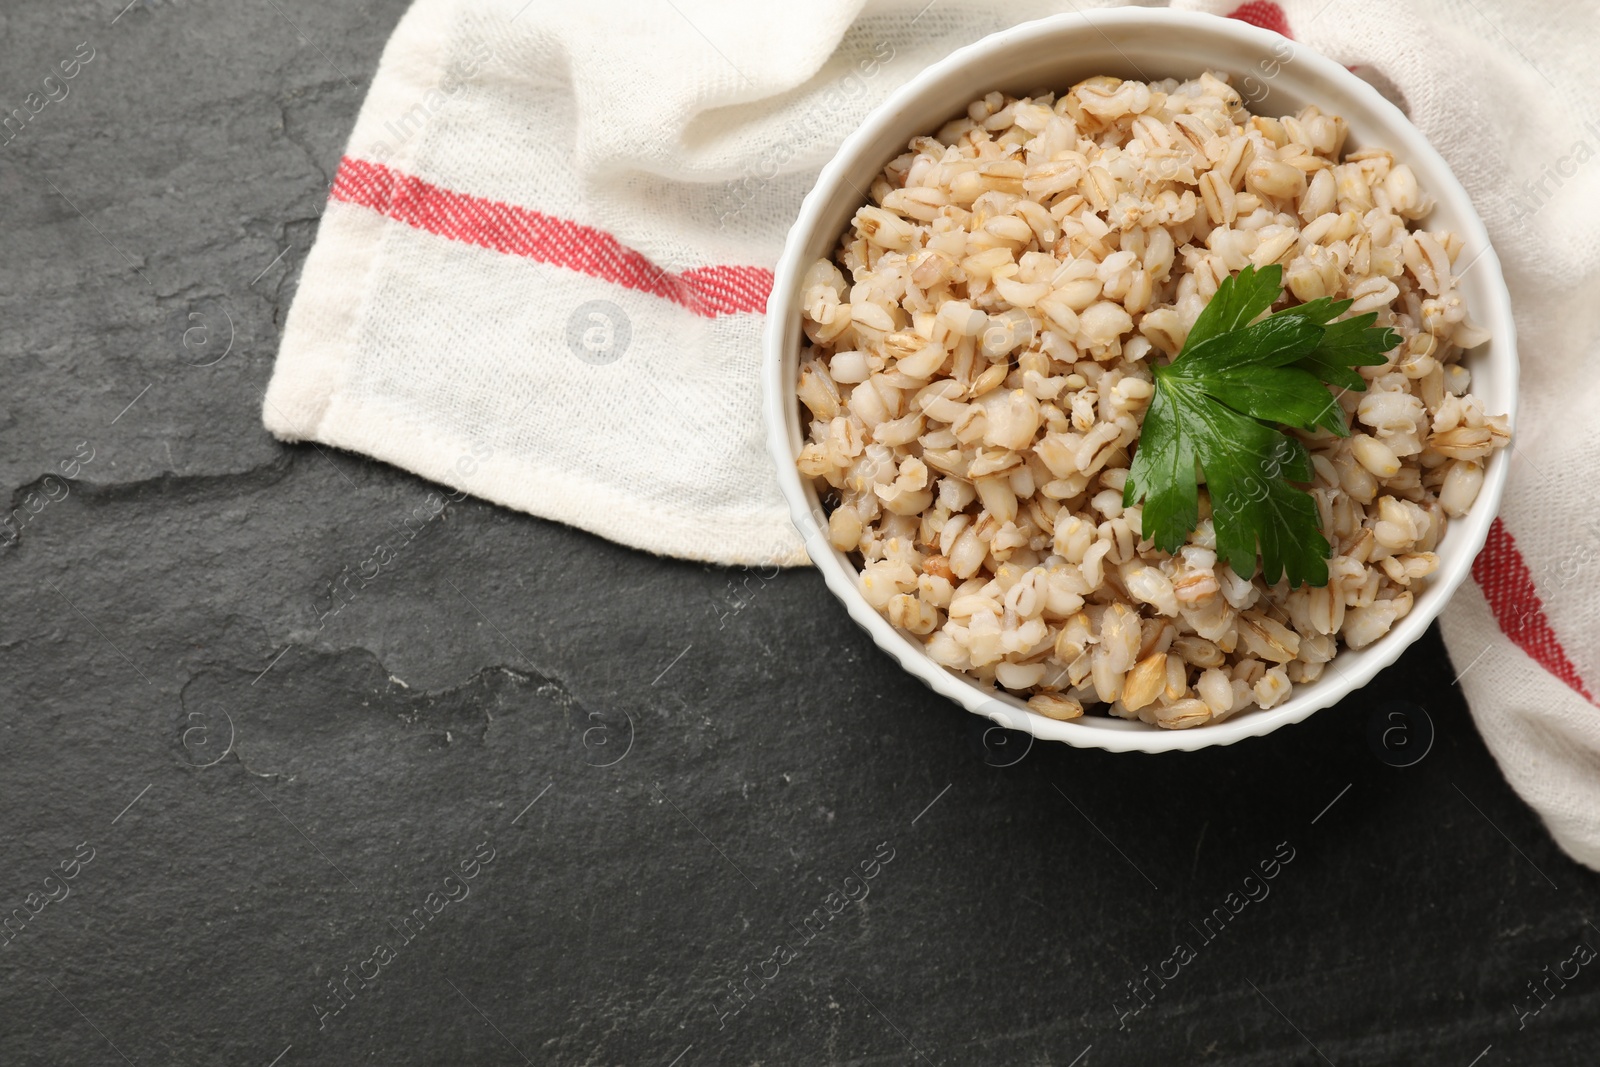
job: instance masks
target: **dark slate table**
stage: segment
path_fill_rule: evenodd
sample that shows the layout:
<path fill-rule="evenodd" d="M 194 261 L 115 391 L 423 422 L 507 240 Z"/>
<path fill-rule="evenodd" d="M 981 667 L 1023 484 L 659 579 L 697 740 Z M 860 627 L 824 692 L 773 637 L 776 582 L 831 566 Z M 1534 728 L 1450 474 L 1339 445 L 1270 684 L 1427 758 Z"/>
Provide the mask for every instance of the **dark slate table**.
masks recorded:
<path fill-rule="evenodd" d="M 274 443 L 257 418 L 281 326 L 343 142 L 403 0 L 160 2 L 11 0 L 0 12 L 0 105 L 18 109 L 62 60 L 93 54 L 0 151 L 0 441 L 13 521 L 0 549 L 0 710 L 0 1063 L 9 1064 L 972 1064 L 1594 1064 L 1598 877 L 1566 860 L 1502 780 L 1472 725 L 1436 634 L 1345 704 L 1267 738 L 1194 755 L 1114 756 L 994 735 L 905 676 L 848 621 L 812 572 L 761 575 L 652 558 L 575 531 L 467 499 L 425 525 L 386 573 L 319 626 L 328 591 L 435 488 L 359 456 Z"/>

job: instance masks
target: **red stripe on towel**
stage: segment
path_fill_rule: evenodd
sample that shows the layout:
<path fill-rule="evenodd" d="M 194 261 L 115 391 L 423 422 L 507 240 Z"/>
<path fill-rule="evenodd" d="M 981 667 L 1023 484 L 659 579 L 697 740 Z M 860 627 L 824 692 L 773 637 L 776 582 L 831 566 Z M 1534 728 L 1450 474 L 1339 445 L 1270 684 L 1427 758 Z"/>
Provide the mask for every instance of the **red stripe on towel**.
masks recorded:
<path fill-rule="evenodd" d="M 673 273 L 662 270 L 641 253 L 623 246 L 614 236 L 593 227 L 512 204 L 453 191 L 374 162 L 347 157 L 342 160 L 329 199 L 369 208 L 397 221 L 444 238 L 569 269 L 628 288 L 671 301 L 707 318 L 743 312 L 764 312 L 773 281 L 770 269 L 744 266 L 710 266 Z"/>
<path fill-rule="evenodd" d="M 1565 652 L 1546 615 L 1530 569 L 1501 519 L 1495 518 L 1484 548 L 1474 562 L 1472 573 L 1481 588 L 1501 630 L 1541 666 L 1593 704 L 1594 699 Z"/>
<path fill-rule="evenodd" d="M 1285 12 L 1278 4 L 1267 0 L 1250 0 L 1230 13 L 1227 17 L 1243 21 L 1256 26 L 1276 32 L 1287 38 L 1293 39 Z"/>

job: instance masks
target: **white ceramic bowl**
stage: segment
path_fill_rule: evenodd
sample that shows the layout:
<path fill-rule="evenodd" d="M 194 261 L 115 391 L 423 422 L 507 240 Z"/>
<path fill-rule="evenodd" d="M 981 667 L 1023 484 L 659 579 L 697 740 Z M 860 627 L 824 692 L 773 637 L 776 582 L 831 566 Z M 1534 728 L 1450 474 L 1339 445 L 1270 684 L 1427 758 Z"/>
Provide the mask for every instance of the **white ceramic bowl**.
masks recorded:
<path fill-rule="evenodd" d="M 1492 332 L 1494 339 L 1464 360 L 1473 375 L 1472 389 L 1492 412 L 1515 413 L 1517 361 L 1511 306 L 1499 264 L 1478 214 L 1443 159 L 1398 109 L 1346 68 L 1296 43 L 1285 61 L 1285 39 L 1239 21 L 1163 9 L 1124 8 L 1055 16 L 992 35 L 929 67 L 885 101 L 847 138 L 806 199 L 788 238 L 769 303 L 763 369 L 765 412 L 780 483 L 812 559 L 851 616 L 912 675 L 969 710 L 1042 739 L 1116 751 L 1192 750 L 1261 735 L 1330 706 L 1374 677 L 1424 632 L 1468 574 L 1498 508 L 1512 453 L 1503 449 L 1490 459 L 1482 490 L 1469 516 L 1453 521 L 1438 549 L 1441 564 L 1409 614 L 1386 636 L 1362 651 L 1342 650 L 1317 682 L 1295 686 L 1291 699 L 1272 709 L 1245 711 L 1216 725 L 1173 731 L 1096 714 L 1065 723 L 1035 714 L 1016 698 L 945 669 L 869 605 L 858 590 L 856 568 L 827 539 L 825 514 L 811 481 L 800 476 L 794 462 L 804 440 L 804 420 L 794 392 L 802 337 L 800 302 L 803 275 L 813 262 L 831 253 L 874 177 L 918 135 L 932 132 L 992 89 L 1019 94 L 1065 89 L 1084 78 L 1102 74 L 1147 80 L 1194 77 L 1208 69 L 1232 73 L 1237 87 L 1250 75 L 1253 112 L 1278 117 L 1311 103 L 1347 119 L 1350 146 L 1385 146 L 1414 170 L 1423 189 L 1438 201 L 1428 226 L 1452 230 L 1464 238 L 1462 289 L 1474 318 Z"/>

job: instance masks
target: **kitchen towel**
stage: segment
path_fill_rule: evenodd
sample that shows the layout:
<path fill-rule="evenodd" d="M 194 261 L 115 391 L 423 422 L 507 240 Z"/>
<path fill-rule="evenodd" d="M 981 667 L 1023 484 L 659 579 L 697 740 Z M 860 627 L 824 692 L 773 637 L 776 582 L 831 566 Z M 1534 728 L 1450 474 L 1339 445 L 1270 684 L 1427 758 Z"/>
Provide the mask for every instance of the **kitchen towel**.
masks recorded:
<path fill-rule="evenodd" d="M 927 64 L 988 33 L 1034 18 L 1101 5 L 1082 0 L 819 0 L 803 5 L 724 0 L 418 0 L 399 24 L 372 81 L 299 284 L 262 414 L 273 434 L 360 451 L 460 490 L 652 552 L 738 565 L 799 565 L 806 559 L 775 485 L 760 420 L 757 374 L 763 309 L 784 235 L 818 168 L 867 111 Z M 1600 447 L 1586 422 L 1600 406 L 1600 300 L 1600 116 L 1594 108 L 1587 43 L 1600 36 L 1600 14 L 1589 1 L 1528 6 L 1490 0 L 1251 0 L 1175 0 L 1174 6 L 1244 19 L 1283 33 L 1351 67 L 1395 99 L 1452 164 L 1486 221 L 1511 287 L 1522 345 L 1523 393 L 1504 515 L 1442 626 L 1479 728 L 1509 779 L 1575 859 L 1600 868 L 1600 647 L 1600 496 L 1592 488 Z"/>

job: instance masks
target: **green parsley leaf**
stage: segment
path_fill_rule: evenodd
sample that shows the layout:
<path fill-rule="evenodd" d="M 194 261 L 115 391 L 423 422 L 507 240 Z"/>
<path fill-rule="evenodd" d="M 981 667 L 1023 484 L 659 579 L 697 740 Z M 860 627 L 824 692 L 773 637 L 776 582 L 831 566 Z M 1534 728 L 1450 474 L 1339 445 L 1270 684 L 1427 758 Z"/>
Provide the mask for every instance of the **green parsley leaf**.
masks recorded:
<path fill-rule="evenodd" d="M 1143 531 L 1163 552 L 1177 552 L 1198 524 L 1198 484 L 1203 473 L 1210 498 L 1218 555 L 1244 577 L 1256 573 L 1258 553 L 1263 577 L 1273 584 L 1286 575 L 1291 584 L 1326 585 L 1330 546 L 1321 531 L 1313 496 L 1292 484 L 1310 482 L 1314 476 L 1307 448 L 1282 427 L 1349 435 L 1345 415 L 1327 385 L 1361 392 L 1366 384 L 1354 367 L 1382 365 L 1400 337 L 1391 330 L 1374 328 L 1375 312 L 1338 321 L 1352 302 L 1319 299 L 1262 317 L 1282 295 L 1282 267 L 1273 265 L 1261 270 L 1249 267 L 1223 282 L 1197 319 L 1178 358 L 1154 369 L 1155 386 L 1124 491 L 1125 507 L 1143 501 Z"/>
<path fill-rule="evenodd" d="M 1257 271 L 1251 266 L 1220 284 L 1213 298 L 1201 312 L 1190 332 L 1185 348 L 1197 345 L 1212 338 L 1243 327 L 1269 309 L 1282 293 L 1281 267 L 1274 266 L 1265 271 Z"/>

